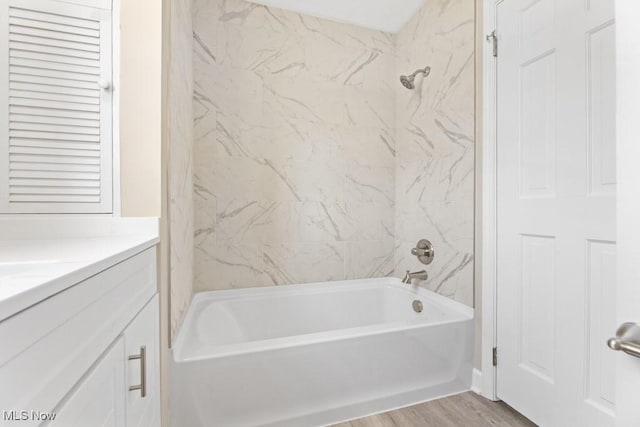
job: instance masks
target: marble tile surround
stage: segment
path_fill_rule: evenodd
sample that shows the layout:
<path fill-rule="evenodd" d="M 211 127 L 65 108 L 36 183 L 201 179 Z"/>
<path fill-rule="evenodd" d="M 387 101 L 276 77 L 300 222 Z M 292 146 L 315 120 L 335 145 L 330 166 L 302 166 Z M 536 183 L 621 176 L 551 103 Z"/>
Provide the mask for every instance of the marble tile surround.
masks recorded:
<path fill-rule="evenodd" d="M 195 291 L 388 275 L 393 272 L 394 229 L 395 97 L 391 82 L 394 74 L 393 37 L 385 33 L 367 30 L 236 0 L 194 0 L 194 46 L 195 252 Z"/>
<path fill-rule="evenodd" d="M 193 199 L 193 105 L 192 101 L 193 87 L 192 28 L 191 0 L 171 0 L 171 34 L 170 38 L 171 56 L 169 68 L 168 110 L 169 128 L 169 162 L 168 199 L 170 235 L 170 263 L 171 335 L 174 336 L 182 322 L 189 306 L 193 291 L 194 246 Z"/>
<path fill-rule="evenodd" d="M 471 305 L 472 301 L 473 183 L 473 61 L 473 26 L 473 2 L 469 0 L 431 0 L 400 34 L 392 35 L 235 0 L 193 0 L 193 90 L 194 291 L 384 276 L 422 267 L 404 254 L 421 237 L 429 238 L 438 246 L 438 259 L 429 269 L 433 277 L 424 285 Z M 397 77 L 425 64 L 433 66 L 432 78 L 413 93 L 401 88 Z"/>
<path fill-rule="evenodd" d="M 394 264 L 397 274 L 408 269 L 415 269 L 419 266 L 410 254 L 410 250 L 420 237 L 430 239 L 436 248 L 436 258 L 427 268 L 431 276 L 424 286 L 472 307 L 473 303 L 474 176 L 474 2 L 470 0 L 428 0 L 425 5 L 396 37 L 396 75 L 405 74 L 429 64 L 431 72 L 426 80 L 418 79 L 416 90 L 410 91 L 398 85 L 396 89 L 396 106 L 395 229 L 395 245 Z"/>

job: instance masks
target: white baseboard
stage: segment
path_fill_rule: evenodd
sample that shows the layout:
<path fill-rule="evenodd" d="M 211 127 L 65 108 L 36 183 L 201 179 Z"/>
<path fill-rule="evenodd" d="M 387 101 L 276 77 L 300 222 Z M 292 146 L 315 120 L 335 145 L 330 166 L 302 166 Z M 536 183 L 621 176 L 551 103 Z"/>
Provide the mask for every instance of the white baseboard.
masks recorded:
<path fill-rule="evenodd" d="M 476 393 L 482 395 L 482 372 L 479 370 L 474 368 L 472 372 L 472 381 L 471 390 Z"/>

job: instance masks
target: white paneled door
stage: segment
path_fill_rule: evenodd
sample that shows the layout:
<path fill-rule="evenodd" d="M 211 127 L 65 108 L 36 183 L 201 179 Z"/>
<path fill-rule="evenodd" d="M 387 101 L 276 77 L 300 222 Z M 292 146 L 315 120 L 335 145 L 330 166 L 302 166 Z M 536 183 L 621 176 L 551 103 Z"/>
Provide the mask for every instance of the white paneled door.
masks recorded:
<path fill-rule="evenodd" d="M 503 0 L 497 7 L 498 56 L 497 61 L 497 132 L 498 222 L 497 259 L 498 336 L 497 395 L 540 426 L 612 427 L 615 421 L 615 353 L 606 347 L 606 340 L 616 329 L 615 307 L 616 249 L 615 29 L 613 0 Z"/>

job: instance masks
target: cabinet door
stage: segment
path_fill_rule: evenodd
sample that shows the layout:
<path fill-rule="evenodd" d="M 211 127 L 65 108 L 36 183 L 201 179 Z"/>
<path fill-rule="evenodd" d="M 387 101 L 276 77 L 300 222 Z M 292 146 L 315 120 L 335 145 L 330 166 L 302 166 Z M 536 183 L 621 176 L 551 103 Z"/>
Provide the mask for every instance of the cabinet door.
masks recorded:
<path fill-rule="evenodd" d="M 119 338 L 90 371 L 82 381 L 61 404 L 55 411 L 56 415 L 54 421 L 47 424 L 52 427 L 84 427 L 88 426 L 121 427 L 125 425 L 125 396 L 126 392 L 124 370 L 125 365 L 124 358 L 124 338 Z"/>
<path fill-rule="evenodd" d="M 159 369 L 159 314 L 158 299 L 157 294 L 136 317 L 124 331 L 125 348 L 127 361 L 125 378 L 127 382 L 126 411 L 127 427 L 144 426 L 160 426 L 160 392 Z"/>
<path fill-rule="evenodd" d="M 112 211 L 112 85 L 111 10 L 50 0 L 2 0 L 0 7 L 0 213 L 107 213 Z"/>

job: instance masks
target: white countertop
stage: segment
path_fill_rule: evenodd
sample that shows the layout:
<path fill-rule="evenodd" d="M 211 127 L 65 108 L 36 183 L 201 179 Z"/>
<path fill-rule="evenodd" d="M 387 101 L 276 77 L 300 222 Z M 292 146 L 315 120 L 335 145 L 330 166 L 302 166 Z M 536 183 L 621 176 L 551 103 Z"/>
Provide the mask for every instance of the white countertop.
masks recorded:
<path fill-rule="evenodd" d="M 5 319 L 126 259 L 157 244 L 159 240 L 158 236 L 157 219 L 135 220 L 109 219 L 52 220 L 30 220 L 25 223 L 12 220 L 8 222 L 0 219 L 0 321 Z"/>

